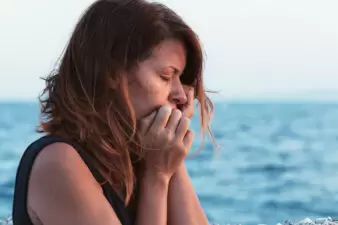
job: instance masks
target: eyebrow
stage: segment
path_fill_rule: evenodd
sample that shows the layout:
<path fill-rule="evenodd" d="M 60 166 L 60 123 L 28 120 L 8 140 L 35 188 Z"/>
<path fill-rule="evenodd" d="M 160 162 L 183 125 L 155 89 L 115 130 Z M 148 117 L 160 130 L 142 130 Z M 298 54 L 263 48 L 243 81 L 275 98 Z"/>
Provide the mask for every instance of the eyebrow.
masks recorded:
<path fill-rule="evenodd" d="M 175 67 L 173 66 L 169 66 L 169 68 L 170 68 L 174 71 L 175 75 L 177 75 L 181 74 L 181 71 Z"/>

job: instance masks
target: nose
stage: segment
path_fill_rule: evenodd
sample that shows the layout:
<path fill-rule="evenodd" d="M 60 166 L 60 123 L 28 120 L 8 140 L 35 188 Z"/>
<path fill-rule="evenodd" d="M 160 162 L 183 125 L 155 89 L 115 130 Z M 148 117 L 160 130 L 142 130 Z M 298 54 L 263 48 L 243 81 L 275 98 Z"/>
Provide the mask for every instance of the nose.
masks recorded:
<path fill-rule="evenodd" d="M 175 80 L 175 82 L 172 82 L 172 87 L 171 96 L 170 98 L 171 102 L 177 105 L 182 105 L 186 104 L 188 100 L 185 92 L 183 88 L 183 86 L 180 81 L 180 79 Z"/>

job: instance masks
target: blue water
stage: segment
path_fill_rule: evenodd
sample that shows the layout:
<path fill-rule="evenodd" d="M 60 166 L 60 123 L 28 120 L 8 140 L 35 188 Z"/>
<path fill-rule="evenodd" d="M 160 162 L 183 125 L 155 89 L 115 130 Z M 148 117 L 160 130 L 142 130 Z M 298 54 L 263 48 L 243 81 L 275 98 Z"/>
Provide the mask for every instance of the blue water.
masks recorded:
<path fill-rule="evenodd" d="M 313 217 L 338 216 L 338 104 L 308 103 L 219 103 L 215 105 L 216 111 L 212 126 L 216 139 L 222 148 L 215 154 L 209 139 L 202 153 L 197 157 L 187 160 L 188 168 L 197 192 L 210 220 L 222 223 L 256 224 L 260 223 L 275 224 L 286 219 L 297 220 L 307 217 Z M 38 136 L 34 131 L 38 116 L 38 105 L 26 103 L 0 103 L 0 219 L 10 214 L 12 201 L 14 179 L 18 161 L 25 147 Z M 197 124 L 195 119 L 192 127 L 197 130 Z M 200 141 L 195 140 L 195 147 L 199 147 Z"/>

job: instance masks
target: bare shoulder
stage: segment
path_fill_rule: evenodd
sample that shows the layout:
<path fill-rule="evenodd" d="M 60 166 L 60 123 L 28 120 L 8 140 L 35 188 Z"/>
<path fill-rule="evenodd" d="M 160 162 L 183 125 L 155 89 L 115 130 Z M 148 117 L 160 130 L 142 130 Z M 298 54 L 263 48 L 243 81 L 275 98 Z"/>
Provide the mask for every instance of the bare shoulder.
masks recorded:
<path fill-rule="evenodd" d="M 72 181 L 68 178 L 72 177 L 76 179 L 80 179 L 80 177 L 76 175 L 81 171 L 81 180 L 91 181 L 93 182 L 94 180 L 88 168 L 77 151 L 71 146 L 65 143 L 55 143 L 45 147 L 39 154 L 36 159 L 32 169 L 31 176 L 32 184 L 36 181 L 40 181 L 43 179 L 49 179 L 55 177 L 61 176 L 67 181 Z"/>
<path fill-rule="evenodd" d="M 86 165 L 76 150 L 71 146 L 65 143 L 54 143 L 46 147 L 40 152 L 35 161 L 31 172 L 29 184 L 29 195 L 34 194 L 36 189 L 41 189 L 48 186 L 54 186 L 53 190 L 58 190 L 55 188 L 62 188 L 69 184 L 69 189 L 67 193 L 75 189 L 79 188 L 79 184 L 85 184 L 87 190 L 89 188 L 94 188 L 99 190 L 99 186 L 96 182 L 94 178 Z"/>
<path fill-rule="evenodd" d="M 79 224 L 83 225 L 90 224 L 120 224 L 114 212 L 105 198 L 99 185 L 77 151 L 71 146 L 65 143 L 54 143 L 44 148 L 39 154 L 34 162 L 29 181 L 27 206 L 31 212 L 33 212 L 43 224 Z"/>

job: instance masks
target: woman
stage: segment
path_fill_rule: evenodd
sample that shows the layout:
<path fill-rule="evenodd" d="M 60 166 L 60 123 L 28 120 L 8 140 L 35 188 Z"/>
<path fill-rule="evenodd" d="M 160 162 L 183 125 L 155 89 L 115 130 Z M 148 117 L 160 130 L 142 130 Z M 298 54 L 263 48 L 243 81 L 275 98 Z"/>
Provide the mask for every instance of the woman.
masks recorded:
<path fill-rule="evenodd" d="M 195 34 L 173 11 L 162 5 L 138 0 L 101 0 L 92 4 L 82 17 L 75 28 L 57 71 L 46 79 L 47 84 L 42 96 L 42 116 L 40 131 L 46 134 L 28 147 L 21 159 L 16 178 L 13 209 L 13 221 L 15 225 L 39 224 L 50 225 L 91 225 L 95 224 L 110 225 L 128 224 L 149 225 L 180 224 L 185 225 L 207 225 L 207 220 L 191 184 L 184 162 L 193 140 L 193 133 L 188 129 L 193 109 L 193 99 L 198 98 L 201 112 L 201 126 L 204 131 L 209 131 L 208 126 L 213 107 L 203 88 L 202 73 L 202 63 L 203 59 L 200 45 Z"/>

